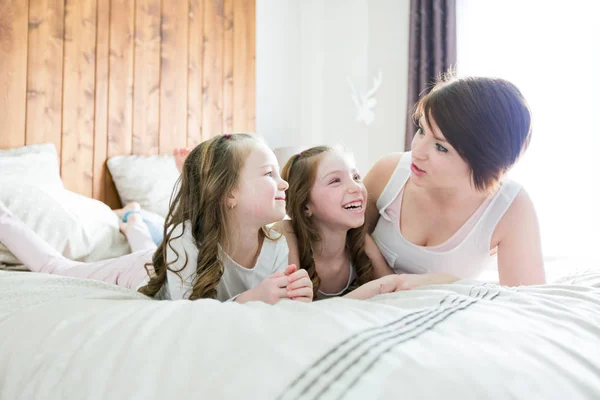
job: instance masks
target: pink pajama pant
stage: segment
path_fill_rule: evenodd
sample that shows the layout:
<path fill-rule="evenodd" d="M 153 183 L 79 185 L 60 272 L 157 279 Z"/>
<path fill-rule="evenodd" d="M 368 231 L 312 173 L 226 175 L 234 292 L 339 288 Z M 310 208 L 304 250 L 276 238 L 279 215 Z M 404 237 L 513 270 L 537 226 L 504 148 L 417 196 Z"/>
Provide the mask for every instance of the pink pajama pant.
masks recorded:
<path fill-rule="evenodd" d="M 136 290 L 148 276 L 144 264 L 152 262 L 152 256 L 157 246 L 153 242 L 147 227 L 140 219 L 135 222 L 130 222 L 127 231 L 126 236 L 133 253 L 116 258 L 92 262 L 80 262 L 67 259 L 54 249 L 13 214 L 0 204 L 0 243 L 4 244 L 20 261 L 32 271 L 108 282 L 124 287 Z"/>

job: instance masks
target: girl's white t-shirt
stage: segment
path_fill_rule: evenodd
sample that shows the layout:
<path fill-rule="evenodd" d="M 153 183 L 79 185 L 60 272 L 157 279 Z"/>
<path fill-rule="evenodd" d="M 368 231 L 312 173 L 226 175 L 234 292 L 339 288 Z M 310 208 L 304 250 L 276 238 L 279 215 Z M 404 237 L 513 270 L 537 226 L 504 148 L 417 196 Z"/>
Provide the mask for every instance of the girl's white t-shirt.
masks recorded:
<path fill-rule="evenodd" d="M 279 271 L 283 272 L 288 265 L 288 255 L 289 251 L 285 237 L 271 230 L 269 236 L 278 238 L 274 240 L 265 238 L 254 268 L 245 268 L 234 261 L 219 247 L 219 254 L 224 265 L 224 272 L 217 287 L 217 300 L 224 301 L 231 299 L 246 291 L 255 287 L 267 277 Z M 197 264 L 198 250 L 191 232 L 191 223 L 188 221 L 175 227 L 171 237 L 175 238 L 167 246 L 167 262 L 177 259 L 177 253 L 180 258 L 169 267 L 177 271 L 182 269 L 179 273 L 181 277 L 168 269 L 167 274 L 167 283 L 155 297 L 160 298 L 169 298 L 174 300 L 190 298 L 193 280 L 195 276 Z"/>

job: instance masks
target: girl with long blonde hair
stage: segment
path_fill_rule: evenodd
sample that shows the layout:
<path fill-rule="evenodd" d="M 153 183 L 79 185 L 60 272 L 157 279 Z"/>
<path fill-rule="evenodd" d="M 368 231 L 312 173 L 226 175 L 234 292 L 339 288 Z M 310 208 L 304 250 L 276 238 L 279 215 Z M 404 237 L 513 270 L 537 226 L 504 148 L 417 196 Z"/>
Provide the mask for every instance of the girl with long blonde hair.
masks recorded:
<path fill-rule="evenodd" d="M 129 288 L 159 299 L 195 299 L 210 298 L 243 302 L 256 300 L 272 304 L 284 298 L 311 302 L 313 291 L 311 282 L 305 270 L 297 270 L 295 265 L 288 265 L 288 248 L 285 238 L 265 227 L 285 217 L 285 191 L 288 185 L 280 176 L 276 157 L 266 144 L 254 136 L 246 134 L 228 134 L 215 137 L 200 144 L 186 158 L 164 227 L 164 239 L 157 248 L 152 242 L 148 231 L 136 215 L 132 215 L 130 228 L 125 232 L 132 246 L 133 253 L 122 257 L 90 263 L 76 262 L 63 257 L 26 226 L 4 206 L 0 203 L 0 241 L 32 271 L 106 281 Z"/>

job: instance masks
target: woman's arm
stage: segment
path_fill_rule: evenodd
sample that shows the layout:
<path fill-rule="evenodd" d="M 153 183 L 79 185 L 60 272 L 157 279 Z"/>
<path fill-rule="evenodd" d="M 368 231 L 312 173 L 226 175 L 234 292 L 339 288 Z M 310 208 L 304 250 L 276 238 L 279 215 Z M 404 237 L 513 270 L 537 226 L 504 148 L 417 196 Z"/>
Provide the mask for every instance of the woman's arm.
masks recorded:
<path fill-rule="evenodd" d="M 392 274 L 380 278 L 367 283 L 344 296 L 345 298 L 361 299 L 365 300 L 380 294 L 384 294 L 389 293 L 414 289 L 423 286 L 441 284 L 450 284 L 460 280 L 457 277 L 445 274 Z"/>
<path fill-rule="evenodd" d="M 496 228 L 498 251 L 498 262 L 499 280 L 501 285 L 512 286 L 540 284 L 545 283 L 545 275 L 541 245 L 539 226 L 533 203 L 526 191 L 522 189 L 516 197 Z"/>
<path fill-rule="evenodd" d="M 394 273 L 383 256 L 377 245 L 373 240 L 370 235 L 367 234 L 365 238 L 365 251 L 372 263 L 374 272 L 374 277 L 377 278 L 392 274 Z"/>
<path fill-rule="evenodd" d="M 365 215 L 365 222 L 367 225 L 368 231 L 370 234 L 374 230 L 378 220 L 379 214 L 376 203 L 379 198 L 397 165 L 404 153 L 393 153 L 379 159 L 366 175 L 363 181 L 368 193 L 367 207 Z"/>

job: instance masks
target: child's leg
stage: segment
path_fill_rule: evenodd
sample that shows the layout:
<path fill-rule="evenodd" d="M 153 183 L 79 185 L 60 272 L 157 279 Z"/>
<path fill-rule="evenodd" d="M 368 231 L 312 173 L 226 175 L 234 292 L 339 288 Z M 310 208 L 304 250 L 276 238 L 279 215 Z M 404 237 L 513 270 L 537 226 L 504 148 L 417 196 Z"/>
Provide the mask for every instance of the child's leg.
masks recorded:
<path fill-rule="evenodd" d="M 4 244 L 14 255 L 32 271 L 104 281 L 128 288 L 135 289 L 146 279 L 147 275 L 144 265 L 152 261 L 153 250 L 142 251 L 116 258 L 89 263 L 77 262 L 66 258 L 56 251 L 5 207 L 0 202 L 0 243 Z"/>
<path fill-rule="evenodd" d="M 61 264 L 53 263 L 43 272 L 59 275 L 95 280 L 111 283 L 123 287 L 136 290 L 148 276 L 145 265 L 152 262 L 153 250 L 144 250 L 111 259 L 97 261 L 88 263 L 78 262 L 65 263 Z"/>
<path fill-rule="evenodd" d="M 56 263 L 76 263 L 75 261 L 69 260 L 64 257 L 28 227 L 2 204 L 0 202 L 0 243 L 4 244 L 16 257 L 32 271 L 41 272 L 49 265 Z"/>
<path fill-rule="evenodd" d="M 136 252 L 142 250 L 156 250 L 157 246 L 154 241 L 148 228 L 139 214 L 133 214 L 129 216 L 127 223 L 121 225 L 121 229 L 125 235 L 130 245 L 132 252 Z"/>
<path fill-rule="evenodd" d="M 165 219 L 153 213 L 144 210 L 140 210 L 140 214 L 149 231 L 153 241 L 157 246 L 163 241 L 164 233 Z"/>

